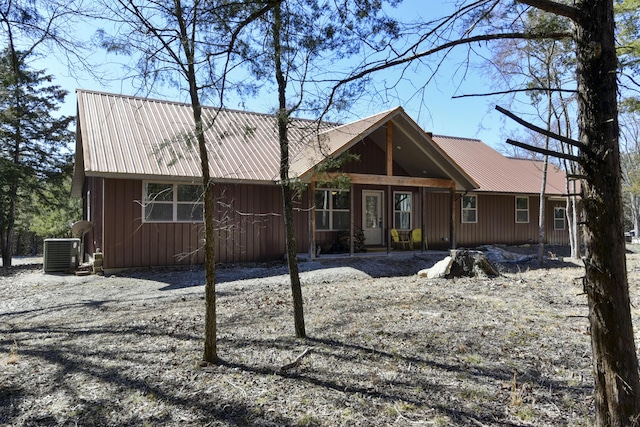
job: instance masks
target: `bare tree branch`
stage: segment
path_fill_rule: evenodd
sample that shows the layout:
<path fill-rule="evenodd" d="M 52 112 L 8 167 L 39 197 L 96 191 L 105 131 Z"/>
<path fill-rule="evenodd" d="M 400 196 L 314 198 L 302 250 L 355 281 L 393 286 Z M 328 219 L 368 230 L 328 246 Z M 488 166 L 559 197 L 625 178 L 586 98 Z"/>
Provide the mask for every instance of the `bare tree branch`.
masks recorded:
<path fill-rule="evenodd" d="M 539 91 L 552 92 L 556 92 L 577 93 L 577 90 L 569 89 L 554 88 L 540 87 L 534 87 L 536 88 L 513 89 L 508 90 L 483 93 L 456 95 L 452 96 L 452 99 L 472 97 L 480 97 L 497 95 L 501 95 L 513 93 L 524 92 Z"/>
<path fill-rule="evenodd" d="M 331 105 L 339 88 L 346 84 L 363 78 L 373 73 L 404 64 L 444 51 L 449 50 L 457 46 L 466 45 L 477 42 L 510 39 L 523 39 L 527 40 L 546 39 L 552 39 L 559 40 L 569 38 L 573 35 L 566 32 L 542 33 L 519 33 L 512 33 L 487 34 L 469 37 L 450 41 L 442 44 L 430 49 L 407 56 L 384 62 L 380 64 L 372 66 L 338 81 L 332 89 L 328 99 L 327 105 Z"/>
<path fill-rule="evenodd" d="M 580 157 L 572 155 L 542 148 L 516 141 L 511 139 L 507 139 L 506 142 L 511 145 L 531 151 L 545 155 L 580 162 Z"/>
<path fill-rule="evenodd" d="M 557 140 L 579 148 L 580 150 L 584 151 L 588 150 L 586 146 L 580 142 L 549 131 L 529 123 L 518 117 L 512 113 L 505 109 L 499 106 L 496 106 L 495 109 L 502 113 L 513 120 L 527 128 L 539 133 Z M 555 157 L 568 158 L 561 156 L 557 156 Z M 575 156 L 570 156 L 577 159 L 579 159 Z M 515 144 L 511 145 L 519 146 Z"/>
<path fill-rule="evenodd" d="M 582 22 L 585 18 L 584 13 L 579 9 L 572 6 L 549 0 L 516 0 L 517 2 L 528 5 L 541 10 L 566 17 L 578 23 Z"/>

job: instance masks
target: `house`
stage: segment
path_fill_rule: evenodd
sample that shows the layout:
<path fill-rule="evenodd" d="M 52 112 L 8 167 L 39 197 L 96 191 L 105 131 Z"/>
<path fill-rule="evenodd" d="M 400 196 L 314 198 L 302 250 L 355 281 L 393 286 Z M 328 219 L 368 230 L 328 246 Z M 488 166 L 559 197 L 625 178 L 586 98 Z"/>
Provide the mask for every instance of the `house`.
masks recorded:
<path fill-rule="evenodd" d="M 434 136 L 425 132 L 400 107 L 344 125 L 293 119 L 290 130 L 291 175 L 301 182 L 295 213 L 297 250 L 312 255 L 332 250 L 340 239 L 362 229 L 365 248 L 391 250 L 390 232 L 393 228 L 405 236 L 413 229 L 424 231 L 416 247 L 436 249 L 491 243 L 517 244 L 537 240 L 538 195 L 540 189 L 539 162 L 506 158 L 478 140 Z M 85 255 L 102 254 L 104 270 L 149 266 L 202 263 L 203 215 L 199 156 L 192 135 L 193 121 L 191 107 L 186 104 L 89 91 L 78 90 L 77 137 L 72 195 L 83 199 L 84 218 L 94 225 L 84 238 Z M 281 259 L 285 252 L 281 189 L 278 184 L 280 159 L 275 116 L 240 111 L 205 108 L 202 115 L 207 122 L 206 137 L 209 151 L 210 173 L 215 182 L 216 258 L 220 263 Z M 552 168 L 547 186 L 548 240 L 553 243 L 569 242 L 559 211 L 564 208 L 563 173 Z M 326 168 L 327 159 L 347 159 L 335 169 Z"/>

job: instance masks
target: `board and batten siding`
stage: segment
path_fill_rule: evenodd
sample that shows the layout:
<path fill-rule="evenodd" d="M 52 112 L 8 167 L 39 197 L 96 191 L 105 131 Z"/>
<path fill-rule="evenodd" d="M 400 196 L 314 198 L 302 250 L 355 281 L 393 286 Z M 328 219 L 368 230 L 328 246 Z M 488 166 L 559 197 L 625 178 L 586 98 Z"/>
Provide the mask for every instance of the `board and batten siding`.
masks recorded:
<path fill-rule="evenodd" d="M 190 265 L 204 263 L 203 239 L 204 235 L 204 223 L 143 222 L 142 197 L 143 182 L 138 180 L 114 179 L 104 179 L 104 234 L 103 249 L 105 269 L 119 269 L 143 266 Z M 217 227 L 216 240 L 216 262 L 236 262 L 281 259 L 285 251 L 283 236 L 281 189 L 274 185 L 216 184 L 215 189 L 215 206 Z"/>
<path fill-rule="evenodd" d="M 450 213 L 451 199 L 449 192 L 433 191 L 427 191 L 424 198 L 423 219 L 425 226 L 425 236 L 429 250 L 448 250 L 450 247 L 450 227 L 451 217 Z M 458 216 L 457 221 L 460 221 Z"/>
<path fill-rule="evenodd" d="M 476 247 L 481 245 L 496 244 L 518 245 L 523 244 L 538 244 L 538 226 L 539 196 L 517 196 L 529 198 L 529 223 L 515 223 L 515 195 L 502 195 L 478 194 L 478 223 L 462 223 L 461 216 L 461 201 L 462 194 L 457 193 L 455 202 L 456 214 L 456 247 Z M 430 250 L 448 250 L 450 246 L 449 238 L 450 234 L 450 193 L 434 191 L 426 191 L 424 199 L 424 213 L 425 235 Z M 554 208 L 558 207 L 565 208 L 565 200 L 547 199 L 545 207 L 545 244 L 569 245 L 569 240 L 566 221 L 564 230 L 554 230 Z"/>
<path fill-rule="evenodd" d="M 203 244 L 204 228 L 203 223 L 143 222 L 142 196 L 143 182 L 139 180 L 88 178 L 85 184 L 85 210 L 89 206 L 91 220 L 95 225 L 85 238 L 86 252 L 102 249 L 105 269 L 122 269 L 135 267 L 202 264 L 204 260 Z M 282 211 L 282 192 L 278 185 L 215 184 L 215 205 L 217 226 L 216 241 L 216 262 L 228 263 L 251 261 L 264 261 L 281 259 L 286 252 Z M 461 193 L 456 195 L 456 247 L 473 247 L 486 244 L 513 244 L 538 243 L 538 196 L 529 196 L 529 223 L 515 223 L 515 195 L 478 194 L 478 223 L 466 224 L 461 222 Z M 449 192 L 425 190 L 422 209 L 414 203 L 414 227 L 424 226 L 424 233 L 430 250 L 448 250 L 450 243 L 451 197 Z M 310 206 L 309 195 L 306 191 L 301 201 L 297 201 L 295 214 L 297 247 L 299 253 L 308 252 Z M 563 200 L 548 200 L 546 206 L 546 243 L 568 245 L 568 230 L 554 230 L 554 208 L 566 205 Z M 357 184 L 354 188 L 354 222 L 361 225 L 361 192 L 365 187 Z M 420 192 L 416 189 L 411 193 L 420 201 Z M 391 196 L 385 191 L 385 204 Z M 391 188 L 391 190 L 408 190 L 405 188 Z M 390 190 L 381 185 L 380 190 Z M 388 228 L 390 218 L 386 218 Z"/>
<path fill-rule="evenodd" d="M 500 244 L 513 245 L 530 243 L 535 245 L 538 241 L 539 230 L 538 226 L 539 208 L 539 196 L 517 196 L 529 198 L 529 223 L 515 223 L 515 201 L 516 195 L 497 195 L 477 193 L 477 223 L 462 223 L 461 218 L 461 200 L 456 201 L 456 211 L 457 224 L 456 229 L 457 247 L 473 247 L 488 244 Z M 554 230 L 554 207 L 565 207 L 565 202 L 547 199 L 545 206 L 545 222 L 546 228 L 545 243 L 569 245 L 567 230 Z M 463 196 L 458 195 L 458 200 Z"/>

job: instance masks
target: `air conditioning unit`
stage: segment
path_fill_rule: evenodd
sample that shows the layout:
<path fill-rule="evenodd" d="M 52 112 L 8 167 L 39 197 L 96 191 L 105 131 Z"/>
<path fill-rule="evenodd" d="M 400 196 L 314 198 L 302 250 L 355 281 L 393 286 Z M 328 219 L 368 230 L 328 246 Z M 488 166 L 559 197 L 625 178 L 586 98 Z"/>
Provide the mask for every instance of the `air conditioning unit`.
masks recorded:
<path fill-rule="evenodd" d="M 64 239 L 44 239 L 44 255 L 43 264 L 45 273 L 52 272 L 63 272 L 78 267 L 79 261 L 80 239 L 76 238 L 68 238 Z"/>

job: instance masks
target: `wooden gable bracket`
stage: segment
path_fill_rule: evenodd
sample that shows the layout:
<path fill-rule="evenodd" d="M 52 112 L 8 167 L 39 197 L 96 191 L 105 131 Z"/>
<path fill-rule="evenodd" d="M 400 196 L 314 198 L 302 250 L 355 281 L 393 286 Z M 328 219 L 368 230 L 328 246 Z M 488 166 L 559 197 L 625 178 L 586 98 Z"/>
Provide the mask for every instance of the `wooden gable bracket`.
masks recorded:
<path fill-rule="evenodd" d="M 407 176 L 391 176 L 364 174 L 352 173 L 345 174 L 337 172 L 326 173 L 326 179 L 330 180 L 340 176 L 347 175 L 350 179 L 352 184 L 377 185 L 408 186 L 430 188 L 451 189 L 455 189 L 455 182 L 449 179 L 435 178 L 405 177 Z"/>

